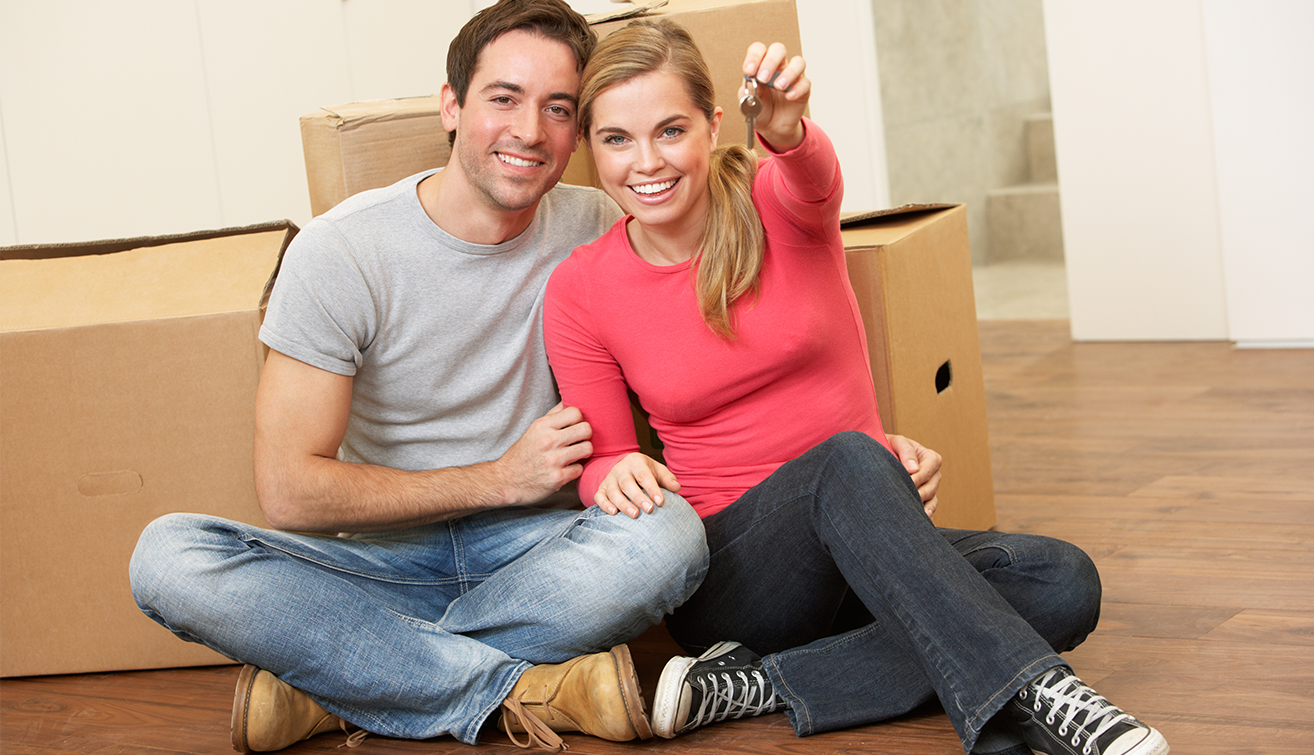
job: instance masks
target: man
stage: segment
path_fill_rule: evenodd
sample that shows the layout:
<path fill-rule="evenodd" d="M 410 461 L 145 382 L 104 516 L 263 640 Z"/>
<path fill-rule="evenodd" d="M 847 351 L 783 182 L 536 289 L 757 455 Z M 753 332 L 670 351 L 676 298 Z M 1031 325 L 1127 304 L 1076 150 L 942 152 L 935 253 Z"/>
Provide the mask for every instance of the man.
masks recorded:
<path fill-rule="evenodd" d="M 516 744 L 560 748 L 557 731 L 580 731 L 616 741 L 651 737 L 630 654 L 623 644 L 692 595 L 707 568 L 707 552 L 699 519 L 678 495 L 610 517 L 596 506 L 580 512 L 574 495 L 564 490 L 591 451 L 589 427 L 577 409 L 560 406 L 541 342 L 541 302 L 547 275 L 575 246 L 594 239 L 620 215 L 600 191 L 556 185 L 577 143 L 575 108 L 580 72 L 596 38 L 583 19 L 560 0 L 505 0 L 475 16 L 452 42 L 442 94 L 444 127 L 454 132 L 450 165 L 350 199 L 306 227 L 287 251 L 260 336 L 271 350 L 258 388 L 254 463 L 258 498 L 273 531 L 200 515 L 170 514 L 148 526 L 130 565 L 134 594 L 143 612 L 175 633 L 244 662 L 234 702 L 232 743 L 239 752 L 271 751 L 337 727 L 411 739 L 450 734 L 471 745 L 499 720 Z M 346 536 L 292 533 L 365 533 Z"/>

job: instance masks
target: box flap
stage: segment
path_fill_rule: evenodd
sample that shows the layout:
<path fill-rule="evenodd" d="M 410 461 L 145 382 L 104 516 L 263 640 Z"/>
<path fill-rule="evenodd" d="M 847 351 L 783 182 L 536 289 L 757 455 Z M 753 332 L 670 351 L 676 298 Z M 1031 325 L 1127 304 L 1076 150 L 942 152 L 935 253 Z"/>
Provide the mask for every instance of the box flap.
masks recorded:
<path fill-rule="evenodd" d="M 954 203 L 909 203 L 894 208 L 854 213 L 843 213 L 840 222 L 842 229 L 873 225 L 903 216 L 912 215 L 946 209 L 958 206 Z"/>
<path fill-rule="evenodd" d="M 441 99 L 437 94 L 402 98 L 362 101 L 321 108 L 322 112 L 308 115 L 302 118 L 312 118 L 325 117 L 332 121 L 335 128 L 340 131 L 352 130 L 371 123 L 441 115 Z"/>
<path fill-rule="evenodd" d="M 250 310 L 262 306 L 285 249 L 296 229 L 291 223 L 279 223 L 251 232 L 250 228 L 141 239 L 23 248 L 27 256 L 0 260 L 0 333 Z"/>

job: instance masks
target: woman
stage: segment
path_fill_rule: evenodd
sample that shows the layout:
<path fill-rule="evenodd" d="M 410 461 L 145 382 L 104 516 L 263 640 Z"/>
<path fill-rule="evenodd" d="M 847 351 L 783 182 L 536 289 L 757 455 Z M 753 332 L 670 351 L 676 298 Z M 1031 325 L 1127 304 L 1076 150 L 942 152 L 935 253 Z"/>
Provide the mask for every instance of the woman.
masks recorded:
<path fill-rule="evenodd" d="M 755 128 L 769 156 L 760 163 L 744 147 L 715 148 L 722 121 L 703 60 L 686 32 L 668 21 L 640 21 L 603 39 L 582 76 L 579 121 L 604 189 L 628 215 L 595 243 L 579 248 L 552 274 L 544 318 L 549 358 L 566 404 L 580 407 L 593 429 L 594 452 L 580 480 L 581 497 L 611 512 L 650 508 L 653 501 L 678 490 L 703 517 L 712 560 L 699 592 L 667 620 L 673 637 L 697 657 L 672 659 L 664 671 L 654 700 L 653 729 L 667 738 L 718 720 L 785 709 L 798 735 L 883 720 L 938 696 L 968 752 L 1070 752 L 1138 755 L 1168 752 L 1163 736 L 1114 707 L 1077 679 L 1055 651 L 1073 648 L 1095 628 L 1100 586 L 1092 562 L 1075 547 L 1044 537 L 936 530 L 880 425 L 861 320 L 848 281 L 838 224 L 842 180 L 834 150 L 820 129 L 803 115 L 811 89 L 802 58 L 788 59 L 782 45 L 751 45 L 742 70 L 757 83 L 762 106 Z M 665 465 L 638 452 L 627 392 L 634 391 L 664 444 Z"/>

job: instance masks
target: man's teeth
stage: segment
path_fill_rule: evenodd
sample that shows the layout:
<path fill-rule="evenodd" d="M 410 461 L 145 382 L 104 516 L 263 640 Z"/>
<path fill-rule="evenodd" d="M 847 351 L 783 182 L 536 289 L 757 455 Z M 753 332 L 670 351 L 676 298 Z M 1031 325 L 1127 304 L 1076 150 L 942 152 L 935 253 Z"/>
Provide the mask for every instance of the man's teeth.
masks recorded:
<path fill-rule="evenodd" d="M 535 161 L 526 160 L 499 153 L 498 156 L 503 162 L 514 166 L 523 167 L 530 167 L 539 164 Z"/>
<path fill-rule="evenodd" d="M 637 193 L 648 195 L 659 193 L 675 186 L 676 180 L 670 180 L 665 182 L 632 186 L 632 189 Z"/>

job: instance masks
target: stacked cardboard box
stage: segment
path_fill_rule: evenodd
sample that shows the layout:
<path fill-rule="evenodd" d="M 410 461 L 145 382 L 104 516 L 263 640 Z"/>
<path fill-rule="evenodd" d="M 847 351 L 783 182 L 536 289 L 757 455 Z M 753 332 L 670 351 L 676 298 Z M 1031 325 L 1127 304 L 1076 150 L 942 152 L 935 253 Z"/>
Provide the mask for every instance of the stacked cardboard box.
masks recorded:
<path fill-rule="evenodd" d="M 140 613 L 129 590 L 128 563 L 141 531 L 154 517 L 177 511 L 209 513 L 266 527 L 255 498 L 252 465 L 254 395 L 265 354 L 256 337 L 266 288 L 296 227 L 285 222 L 164 238 L 0 249 L 0 605 L 0 677 L 226 663 L 226 659 L 200 645 L 180 641 Z"/>

